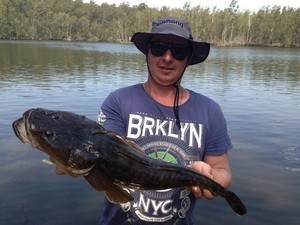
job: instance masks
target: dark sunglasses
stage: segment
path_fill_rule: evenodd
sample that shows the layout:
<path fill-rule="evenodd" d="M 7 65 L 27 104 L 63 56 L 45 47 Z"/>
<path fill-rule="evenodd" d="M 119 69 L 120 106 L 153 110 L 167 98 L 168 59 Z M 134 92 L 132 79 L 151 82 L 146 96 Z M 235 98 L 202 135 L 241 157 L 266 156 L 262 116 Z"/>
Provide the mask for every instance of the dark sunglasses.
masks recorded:
<path fill-rule="evenodd" d="M 151 54 L 155 56 L 160 56 L 164 55 L 167 51 L 169 49 L 170 49 L 172 56 L 177 60 L 184 60 L 188 55 L 190 51 L 190 48 L 186 46 L 177 44 L 173 44 L 159 41 L 153 41 L 148 44 L 148 48 L 150 48 Z"/>

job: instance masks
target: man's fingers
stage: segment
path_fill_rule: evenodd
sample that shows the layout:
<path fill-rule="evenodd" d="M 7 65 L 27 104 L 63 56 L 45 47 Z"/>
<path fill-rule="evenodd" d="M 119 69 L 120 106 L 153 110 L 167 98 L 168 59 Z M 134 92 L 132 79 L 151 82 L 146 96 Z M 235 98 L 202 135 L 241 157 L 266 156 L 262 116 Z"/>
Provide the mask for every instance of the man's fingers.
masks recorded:
<path fill-rule="evenodd" d="M 209 190 L 205 189 L 202 191 L 204 197 L 209 200 L 211 200 L 215 197 L 214 196 Z"/>
<path fill-rule="evenodd" d="M 192 189 L 191 190 L 196 198 L 198 199 L 202 197 L 203 195 L 201 190 L 198 186 L 194 186 L 190 188 Z"/>
<path fill-rule="evenodd" d="M 202 190 L 197 186 L 194 186 L 189 189 L 193 192 L 193 193 L 197 199 L 199 199 L 204 196 L 206 198 L 209 200 L 213 199 L 214 197 L 214 196 L 210 191 L 206 189 Z"/>

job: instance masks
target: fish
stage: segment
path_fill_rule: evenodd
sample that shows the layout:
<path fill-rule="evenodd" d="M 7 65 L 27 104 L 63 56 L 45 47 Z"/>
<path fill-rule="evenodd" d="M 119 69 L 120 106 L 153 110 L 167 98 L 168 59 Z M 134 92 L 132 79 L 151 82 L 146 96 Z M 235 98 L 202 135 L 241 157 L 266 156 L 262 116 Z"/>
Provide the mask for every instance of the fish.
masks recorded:
<path fill-rule="evenodd" d="M 225 188 L 218 183 L 211 179 L 186 166 L 160 160 L 149 157 L 138 144 L 115 133 L 106 129 L 95 121 L 87 118 L 86 116 L 66 111 L 59 111 L 40 108 L 31 108 L 24 112 L 22 117 L 13 122 L 12 126 L 16 136 L 25 144 L 30 144 L 34 148 L 44 152 L 67 174 L 74 177 L 83 176 L 92 187 L 104 193 L 110 202 L 118 204 L 132 201 L 133 197 L 129 194 L 128 189 L 139 190 L 160 190 L 183 187 L 184 188 L 195 186 L 209 190 L 213 195 L 223 197 L 236 214 L 243 215 L 247 213 L 246 207 L 237 195 L 233 192 Z"/>

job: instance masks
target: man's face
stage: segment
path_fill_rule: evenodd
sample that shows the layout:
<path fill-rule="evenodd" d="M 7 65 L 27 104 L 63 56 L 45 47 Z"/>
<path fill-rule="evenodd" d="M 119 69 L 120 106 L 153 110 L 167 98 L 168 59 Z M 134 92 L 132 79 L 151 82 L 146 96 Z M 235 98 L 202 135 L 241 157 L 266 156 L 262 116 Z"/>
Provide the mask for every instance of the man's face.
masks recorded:
<path fill-rule="evenodd" d="M 168 35 L 156 35 L 151 39 L 149 43 L 148 58 L 148 64 L 151 75 L 154 80 L 158 83 L 163 86 L 169 86 L 174 84 L 181 76 L 188 62 L 190 51 L 188 41 L 182 38 L 174 36 Z"/>

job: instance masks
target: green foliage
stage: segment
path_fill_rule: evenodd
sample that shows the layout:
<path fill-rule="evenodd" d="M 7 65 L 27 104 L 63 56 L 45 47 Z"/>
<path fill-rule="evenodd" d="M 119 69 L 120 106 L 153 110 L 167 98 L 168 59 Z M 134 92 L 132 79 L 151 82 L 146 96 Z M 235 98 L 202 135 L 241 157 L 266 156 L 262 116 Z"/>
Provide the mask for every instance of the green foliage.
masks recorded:
<path fill-rule="evenodd" d="M 170 15 L 180 17 L 189 21 L 192 27 L 195 40 L 204 40 L 217 45 L 263 45 L 290 46 L 300 47 L 300 9 L 276 6 L 272 7 L 263 7 L 257 12 L 243 11 L 239 11 L 238 0 L 232 0 L 228 8 L 221 10 L 214 7 L 213 9 L 200 7 L 200 5 L 193 7 L 187 1 L 182 8 L 172 8 L 165 6 L 160 9 L 148 7 L 147 3 L 142 3 L 138 5 L 130 6 L 129 2 L 125 1 L 118 6 L 105 3 L 98 5 L 93 1 L 84 4 L 82 0 L 0 0 L 0 39 L 22 39 L 45 40 L 73 40 L 119 42 L 129 42 L 132 35 L 138 31 L 149 31 L 152 20 Z"/>

